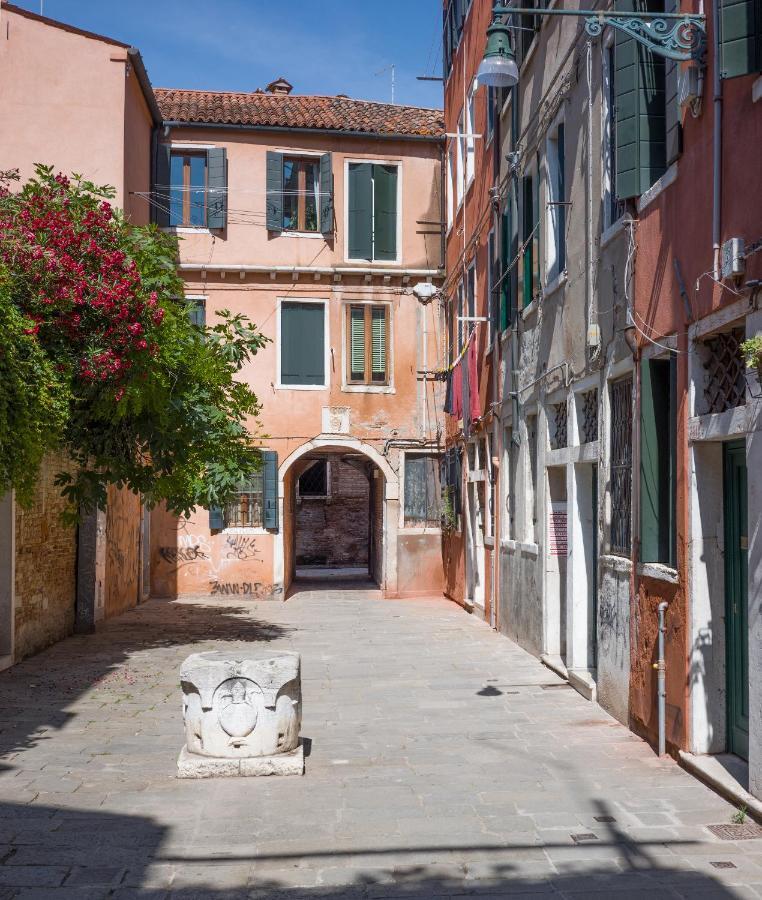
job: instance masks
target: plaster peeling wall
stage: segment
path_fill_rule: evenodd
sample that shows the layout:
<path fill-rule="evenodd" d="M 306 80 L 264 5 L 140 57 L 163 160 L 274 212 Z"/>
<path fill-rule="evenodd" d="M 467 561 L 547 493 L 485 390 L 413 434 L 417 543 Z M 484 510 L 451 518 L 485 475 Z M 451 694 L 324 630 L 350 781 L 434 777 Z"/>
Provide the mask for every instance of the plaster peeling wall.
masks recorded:
<path fill-rule="evenodd" d="M 622 723 L 629 725 L 630 630 L 630 561 L 611 558 L 611 565 L 603 561 L 599 593 L 598 630 L 597 699 L 603 708 Z"/>

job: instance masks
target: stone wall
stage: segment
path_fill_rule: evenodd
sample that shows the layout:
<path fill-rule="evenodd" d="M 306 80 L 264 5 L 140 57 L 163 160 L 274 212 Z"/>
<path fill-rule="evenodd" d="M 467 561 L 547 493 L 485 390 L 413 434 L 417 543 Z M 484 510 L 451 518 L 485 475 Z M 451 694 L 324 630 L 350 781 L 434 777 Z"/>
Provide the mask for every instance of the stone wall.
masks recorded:
<path fill-rule="evenodd" d="M 369 561 L 370 524 L 369 517 L 369 482 L 365 463 L 358 461 L 350 464 L 337 457 L 331 457 L 329 464 L 329 487 L 328 496 L 324 498 L 297 498 L 296 517 L 296 565 L 359 566 L 367 565 Z"/>
<path fill-rule="evenodd" d="M 43 461 L 35 495 L 30 508 L 16 507 L 15 599 L 15 657 L 16 661 L 39 651 L 72 633 L 75 613 L 77 532 L 75 527 L 62 525 L 60 514 L 64 507 L 59 488 L 54 485 L 55 475 L 67 466 L 65 459 L 52 454 Z"/>

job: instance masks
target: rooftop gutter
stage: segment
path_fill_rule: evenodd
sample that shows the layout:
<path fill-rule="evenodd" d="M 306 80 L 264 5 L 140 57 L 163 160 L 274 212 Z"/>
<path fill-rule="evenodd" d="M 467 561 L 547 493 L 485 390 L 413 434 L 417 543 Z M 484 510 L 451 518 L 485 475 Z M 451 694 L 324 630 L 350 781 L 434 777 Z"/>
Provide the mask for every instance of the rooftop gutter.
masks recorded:
<path fill-rule="evenodd" d="M 157 102 L 144 64 L 139 50 L 135 47 L 130 47 L 127 51 L 128 57 L 139 83 L 152 116 L 154 125 L 159 126 L 162 122 L 162 116 Z"/>
<path fill-rule="evenodd" d="M 242 131 L 253 131 L 291 133 L 296 132 L 323 135 L 335 135 L 370 139 L 445 143 L 445 136 L 425 135 L 415 135 L 399 133 L 389 134 L 350 130 L 309 128 L 303 127 L 272 126 L 231 123 L 197 122 L 176 120 L 169 120 L 162 122 L 165 128 L 181 127 L 207 129 L 224 129 Z"/>

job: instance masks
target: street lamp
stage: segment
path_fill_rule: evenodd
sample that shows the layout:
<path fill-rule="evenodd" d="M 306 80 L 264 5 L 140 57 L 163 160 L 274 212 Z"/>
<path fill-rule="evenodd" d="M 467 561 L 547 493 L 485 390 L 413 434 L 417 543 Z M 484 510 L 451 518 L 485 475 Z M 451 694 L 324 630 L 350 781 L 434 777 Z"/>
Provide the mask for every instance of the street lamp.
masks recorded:
<path fill-rule="evenodd" d="M 487 30 L 488 40 L 483 59 L 477 74 L 479 83 L 494 87 L 509 87 L 518 83 L 518 70 L 510 39 L 510 29 L 516 27 L 502 22 L 503 17 L 514 15 L 546 16 L 550 15 L 583 17 L 585 21 L 585 30 L 589 36 L 599 36 L 607 24 L 619 30 L 640 43 L 659 56 L 678 61 L 703 60 L 706 38 L 706 27 L 704 14 L 629 12 L 610 10 L 589 10 L 545 9 L 514 7 L 497 4 L 492 11 L 493 21 Z"/>
<path fill-rule="evenodd" d="M 508 88 L 514 86 L 518 81 L 519 74 L 514 52 L 511 45 L 509 26 L 502 22 L 495 20 L 486 31 L 488 37 L 485 52 L 477 73 L 479 84 L 494 88 Z"/>

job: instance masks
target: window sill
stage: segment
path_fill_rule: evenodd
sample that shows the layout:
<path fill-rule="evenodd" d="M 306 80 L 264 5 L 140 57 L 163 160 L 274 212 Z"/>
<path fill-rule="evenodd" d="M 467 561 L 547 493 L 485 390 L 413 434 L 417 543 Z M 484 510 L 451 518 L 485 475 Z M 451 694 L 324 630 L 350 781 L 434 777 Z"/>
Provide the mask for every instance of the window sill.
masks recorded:
<path fill-rule="evenodd" d="M 438 536 L 441 535 L 441 526 L 436 525 L 423 526 L 403 525 L 398 530 L 398 534 L 419 535 L 429 534 Z"/>
<path fill-rule="evenodd" d="M 647 191 L 642 194 L 638 201 L 638 213 L 642 212 L 668 188 L 676 180 L 678 171 L 678 165 L 675 161 L 666 171 Z"/>
<path fill-rule="evenodd" d="M 599 246 L 602 250 L 607 246 L 624 231 L 624 218 L 621 217 L 613 223 L 601 233 Z"/>
<path fill-rule="evenodd" d="M 539 304 L 539 297 L 535 297 L 521 312 L 522 321 L 532 317 L 537 311 Z"/>
<path fill-rule="evenodd" d="M 483 540 L 484 547 L 492 550 L 495 546 L 495 542 L 493 537 L 489 537 L 485 536 Z"/>
<path fill-rule="evenodd" d="M 320 232 L 305 232 L 285 230 L 281 230 L 278 235 L 282 237 L 295 238 L 319 239 L 323 239 L 326 237 Z"/>
<path fill-rule="evenodd" d="M 171 226 L 169 227 L 165 227 L 160 229 L 162 232 L 172 234 L 211 234 L 212 232 L 209 228 L 202 226 Z"/>
<path fill-rule="evenodd" d="M 673 584 L 679 584 L 679 578 L 677 570 L 664 564 L 656 563 L 639 563 L 637 567 L 638 574 L 642 577 L 663 581 Z"/>
<path fill-rule="evenodd" d="M 342 385 L 341 392 L 350 393 L 385 394 L 396 394 L 396 389 L 391 385 L 358 385 Z"/>
<path fill-rule="evenodd" d="M 568 277 L 567 270 L 565 269 L 551 281 L 547 283 L 542 292 L 543 299 L 547 299 L 562 288 L 566 284 Z"/>
<path fill-rule="evenodd" d="M 382 268 L 387 267 L 402 266 L 402 260 L 398 258 L 394 260 L 373 260 L 349 258 L 348 257 L 344 259 L 346 264 L 352 264 Z"/>
<path fill-rule="evenodd" d="M 762 98 L 762 76 L 759 76 L 754 82 L 752 86 L 752 102 L 756 103 L 758 101 Z"/>
<path fill-rule="evenodd" d="M 267 535 L 271 532 L 260 526 L 232 526 L 224 528 L 216 533 L 218 534 L 233 535 Z"/>
<path fill-rule="evenodd" d="M 622 574 L 630 575 L 632 571 L 632 562 L 629 558 L 610 554 L 601 555 L 600 561 L 603 568 Z"/>
<path fill-rule="evenodd" d="M 279 383 L 274 386 L 276 390 L 282 390 L 286 391 L 290 390 L 303 391 L 326 391 L 330 386 L 326 384 L 318 385 L 303 385 L 283 384 Z"/>
<path fill-rule="evenodd" d="M 506 539 L 501 541 L 500 546 L 502 550 L 517 551 L 528 556 L 537 557 L 539 556 L 539 547 L 536 543 L 530 542 L 524 542 L 511 539 Z"/>

